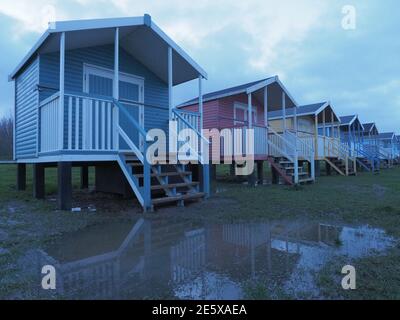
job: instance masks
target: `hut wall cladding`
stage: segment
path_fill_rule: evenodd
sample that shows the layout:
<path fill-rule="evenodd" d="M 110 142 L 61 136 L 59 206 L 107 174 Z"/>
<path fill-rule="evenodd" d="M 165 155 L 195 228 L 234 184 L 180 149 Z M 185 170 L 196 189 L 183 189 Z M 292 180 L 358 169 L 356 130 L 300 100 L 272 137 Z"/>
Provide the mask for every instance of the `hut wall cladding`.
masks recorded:
<path fill-rule="evenodd" d="M 31 158 L 36 157 L 37 147 L 37 139 L 38 127 L 37 123 L 38 119 L 38 92 L 36 89 L 39 79 L 39 58 L 35 57 L 17 76 L 15 82 L 15 145 L 16 159 Z"/>
<path fill-rule="evenodd" d="M 218 109 L 219 107 L 218 100 L 211 100 L 213 101 L 208 101 L 203 103 L 203 118 L 204 128 L 207 129 L 219 128 L 218 123 Z M 182 108 L 183 110 L 195 112 L 199 112 L 199 108 L 198 104 L 195 104 Z"/>
<path fill-rule="evenodd" d="M 235 102 L 247 106 L 248 102 L 247 94 L 242 94 L 231 96 L 224 98 L 207 101 L 203 105 L 203 113 L 204 129 L 217 129 L 232 128 L 234 125 L 234 106 Z M 264 108 L 259 102 L 253 99 L 252 104 L 257 109 L 257 125 L 264 125 Z M 212 143 L 212 137 L 211 136 L 210 155 L 217 155 L 222 145 Z M 199 112 L 198 104 L 195 104 L 181 108 L 186 111 Z"/>
<path fill-rule="evenodd" d="M 234 106 L 235 102 L 243 104 L 246 108 L 247 113 L 248 98 L 247 94 L 242 93 L 244 94 L 240 94 L 219 99 L 219 110 L 218 114 L 219 122 L 219 128 L 228 128 L 233 127 L 234 123 L 233 121 L 234 117 Z M 253 98 L 252 101 L 252 105 L 256 108 L 257 112 L 257 122 L 253 124 L 264 125 L 264 109 L 262 105 L 258 101 Z"/>
<path fill-rule="evenodd" d="M 247 94 L 241 94 L 213 100 L 208 101 L 203 104 L 204 122 L 204 129 L 212 129 L 214 128 L 219 129 L 230 128 L 234 126 L 234 106 L 235 102 L 245 105 L 247 108 L 248 101 Z M 252 106 L 256 107 L 257 113 L 257 125 L 264 125 L 264 110 L 263 105 L 254 99 L 252 99 Z M 198 103 L 193 105 L 187 106 L 181 109 L 189 111 L 198 112 Z"/>

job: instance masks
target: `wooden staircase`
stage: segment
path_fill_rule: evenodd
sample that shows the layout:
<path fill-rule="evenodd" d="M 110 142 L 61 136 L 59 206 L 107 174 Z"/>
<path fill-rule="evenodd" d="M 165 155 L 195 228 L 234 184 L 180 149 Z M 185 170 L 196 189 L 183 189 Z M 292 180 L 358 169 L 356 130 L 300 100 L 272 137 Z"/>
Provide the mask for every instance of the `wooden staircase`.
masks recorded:
<path fill-rule="evenodd" d="M 337 158 L 328 157 L 324 159 L 337 173 L 343 176 L 352 176 L 356 175 L 356 171 L 354 170 L 354 166 L 350 164 L 347 165 L 347 170 L 346 167 L 346 160 Z"/>
<path fill-rule="evenodd" d="M 293 162 L 284 157 L 268 157 L 268 161 L 271 165 L 278 173 L 282 180 L 281 182 L 290 185 L 295 185 L 295 167 Z M 302 166 L 298 166 L 298 178 L 299 176 L 298 184 L 304 184 L 313 183 L 314 179 L 312 178 L 308 172 L 306 172 Z"/>
<path fill-rule="evenodd" d="M 178 133 L 177 128 L 190 128 L 201 142 L 197 151 L 195 147 L 193 158 L 187 160 L 197 160 L 200 166 L 203 166 L 202 175 L 202 185 L 198 182 L 192 181 L 192 172 L 187 170 L 185 165 L 181 164 L 176 164 L 176 159 L 169 164 L 167 159 L 167 164 L 162 164 L 155 162 L 151 159 L 147 159 L 148 143 L 148 134 L 138 122 L 119 101 L 113 100 L 114 105 L 126 118 L 142 138 L 142 145 L 138 146 L 123 129 L 118 124 L 116 128 L 116 144 L 119 145 L 119 138 L 122 138 L 128 146 L 130 152 L 121 152 L 118 154 L 117 161 L 131 188 L 145 212 L 153 210 L 155 206 L 172 203 L 182 206 L 188 201 L 204 198 L 209 195 L 209 181 L 208 160 L 205 162 L 202 150 L 208 150 L 209 141 L 201 134 L 198 125 L 199 114 L 191 113 L 186 120 L 185 115 L 175 109 L 172 112 L 173 116 L 170 128 L 176 134 Z M 170 156 L 176 154 L 169 152 Z"/>
<path fill-rule="evenodd" d="M 161 205 L 174 203 L 182 207 L 186 201 L 191 201 L 203 198 L 205 197 L 205 193 L 200 191 L 200 187 L 199 182 L 192 180 L 192 172 L 187 170 L 186 166 L 181 164 L 155 164 L 150 166 L 150 177 L 151 203 L 152 207 Z M 144 166 L 134 155 L 124 154 L 123 156 L 124 162 L 123 171 L 130 184 L 134 183 L 139 190 L 144 187 Z"/>
<path fill-rule="evenodd" d="M 356 160 L 359 166 L 363 168 L 366 171 L 371 172 L 375 171 L 379 171 L 378 168 L 375 167 L 372 162 L 374 161 L 367 158 L 361 157 L 357 157 Z"/>

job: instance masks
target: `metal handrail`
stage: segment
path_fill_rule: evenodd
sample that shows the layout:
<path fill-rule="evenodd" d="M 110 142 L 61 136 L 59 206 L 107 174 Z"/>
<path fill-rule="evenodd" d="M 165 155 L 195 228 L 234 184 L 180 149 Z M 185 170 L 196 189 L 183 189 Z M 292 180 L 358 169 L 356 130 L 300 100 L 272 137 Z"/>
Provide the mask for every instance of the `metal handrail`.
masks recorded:
<path fill-rule="evenodd" d="M 175 115 L 186 125 L 191 129 L 195 131 L 198 136 L 206 143 L 209 145 L 210 144 L 209 140 L 204 137 L 196 128 L 180 115 L 181 111 L 177 112 L 176 110 L 178 109 L 173 109 L 172 111 L 174 115 Z"/>
<path fill-rule="evenodd" d="M 135 127 L 141 135 L 145 138 L 144 140 L 145 144 L 147 140 L 146 139 L 147 134 L 146 132 L 140 125 L 131 115 L 126 109 L 126 107 L 121 104 L 119 100 L 113 99 L 114 104 L 118 107 L 127 118 Z"/>

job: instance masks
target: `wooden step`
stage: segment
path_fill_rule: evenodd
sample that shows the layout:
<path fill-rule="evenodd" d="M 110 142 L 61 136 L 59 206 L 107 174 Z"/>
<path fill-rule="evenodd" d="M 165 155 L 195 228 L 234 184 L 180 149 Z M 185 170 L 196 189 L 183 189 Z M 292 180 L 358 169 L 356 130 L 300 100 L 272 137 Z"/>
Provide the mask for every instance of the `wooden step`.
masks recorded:
<path fill-rule="evenodd" d="M 128 166 L 137 167 L 143 167 L 143 164 L 140 162 L 130 162 L 128 161 L 126 162 Z"/>
<path fill-rule="evenodd" d="M 293 171 L 296 169 L 293 167 L 283 167 L 281 168 L 287 171 Z M 302 173 L 304 169 L 301 167 L 299 167 L 298 170 L 299 174 L 301 171 Z"/>
<path fill-rule="evenodd" d="M 201 192 L 196 192 L 198 193 L 188 193 L 183 195 L 179 195 L 170 197 L 166 197 L 158 198 L 152 200 L 152 204 L 155 205 L 163 204 L 173 202 L 184 200 L 190 200 L 197 199 L 201 198 L 205 196 L 205 193 Z"/>
<path fill-rule="evenodd" d="M 179 176 L 183 175 L 187 176 L 192 174 L 192 172 L 184 171 L 182 172 L 171 172 L 155 173 L 151 173 L 151 177 L 158 177 L 175 176 Z M 143 178 L 144 176 L 144 174 L 134 174 L 135 177 L 139 178 Z"/>
<path fill-rule="evenodd" d="M 199 182 L 192 182 L 186 183 L 186 182 L 184 183 L 167 184 L 163 185 L 155 185 L 151 186 L 151 190 L 161 190 L 167 188 L 179 188 L 184 187 L 195 186 L 199 185 Z"/>
<path fill-rule="evenodd" d="M 314 182 L 314 179 L 312 178 L 307 178 L 305 179 L 299 179 L 299 184 L 302 184 Z"/>
<path fill-rule="evenodd" d="M 304 176 L 309 174 L 306 172 L 299 172 L 298 175 L 300 176 Z M 288 173 L 289 176 L 294 176 L 294 173 Z"/>

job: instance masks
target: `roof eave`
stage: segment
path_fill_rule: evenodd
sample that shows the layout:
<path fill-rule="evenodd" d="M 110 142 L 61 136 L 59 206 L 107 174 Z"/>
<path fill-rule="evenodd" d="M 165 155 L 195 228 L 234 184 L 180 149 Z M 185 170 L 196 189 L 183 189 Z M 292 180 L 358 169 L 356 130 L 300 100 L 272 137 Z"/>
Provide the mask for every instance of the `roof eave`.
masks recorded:
<path fill-rule="evenodd" d="M 66 21 L 56 22 L 55 24 L 55 28 L 48 28 L 9 76 L 9 81 L 12 81 L 20 70 L 47 39 L 52 34 L 64 32 L 79 31 L 83 30 L 124 27 L 146 25 L 150 28 L 164 41 L 183 58 L 189 64 L 198 72 L 200 76 L 207 80 L 208 76 L 207 73 L 181 48 L 153 22 L 150 15 L 146 14 L 144 16 L 138 17 L 107 19 L 85 20 Z"/>
<path fill-rule="evenodd" d="M 18 72 L 22 69 L 27 62 L 40 47 L 50 35 L 51 34 L 50 29 L 49 29 L 44 32 L 44 33 L 30 50 L 24 57 L 22 60 L 12 72 L 8 77 L 8 81 L 13 81 Z"/>
<path fill-rule="evenodd" d="M 259 90 L 277 81 L 278 77 L 276 75 L 275 77 L 269 78 L 259 82 L 250 87 L 246 89 L 246 93 L 249 94 Z"/>

